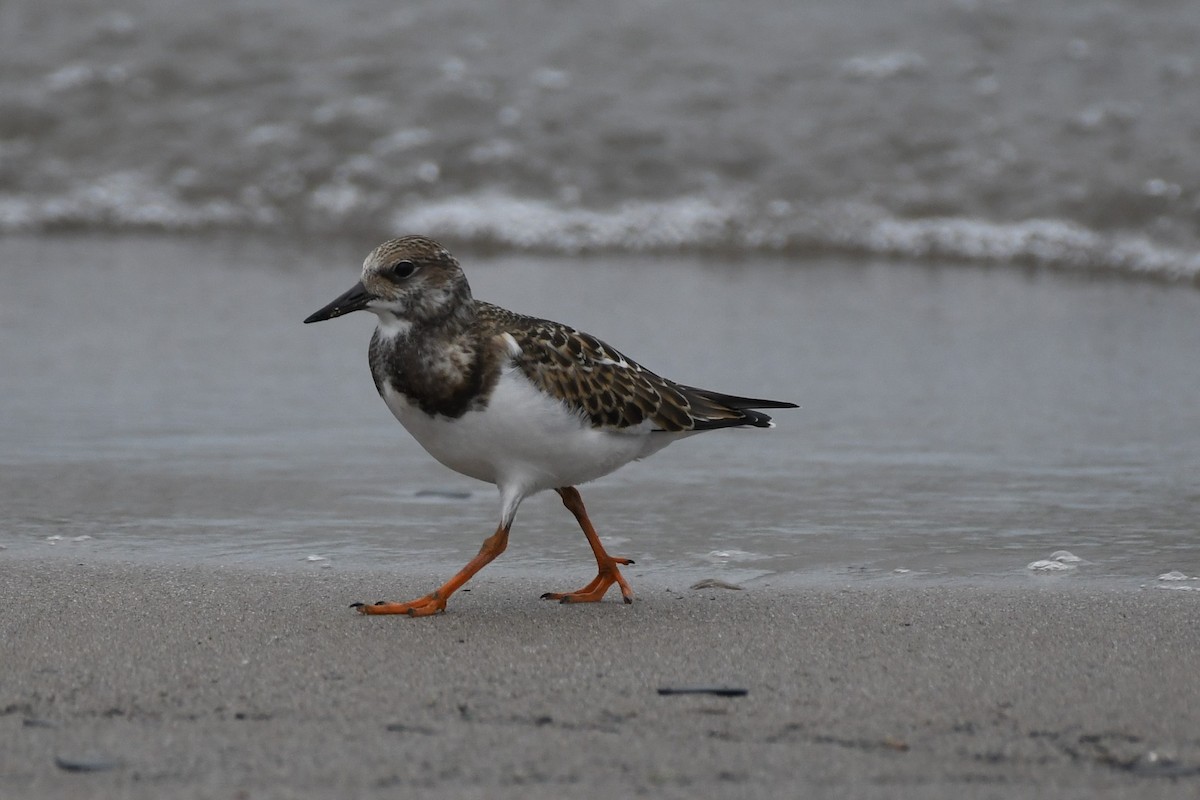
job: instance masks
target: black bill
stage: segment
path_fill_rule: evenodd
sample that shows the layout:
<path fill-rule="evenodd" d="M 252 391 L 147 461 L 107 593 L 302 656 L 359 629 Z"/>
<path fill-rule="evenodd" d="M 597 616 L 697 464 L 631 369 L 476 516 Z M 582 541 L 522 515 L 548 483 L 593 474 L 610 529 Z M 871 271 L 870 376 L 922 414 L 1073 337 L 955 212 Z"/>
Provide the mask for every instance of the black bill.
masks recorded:
<path fill-rule="evenodd" d="M 305 324 L 331 319 L 351 312 L 365 309 L 372 297 L 360 281 L 354 285 L 351 289 L 341 295 L 324 307 L 303 320 Z"/>

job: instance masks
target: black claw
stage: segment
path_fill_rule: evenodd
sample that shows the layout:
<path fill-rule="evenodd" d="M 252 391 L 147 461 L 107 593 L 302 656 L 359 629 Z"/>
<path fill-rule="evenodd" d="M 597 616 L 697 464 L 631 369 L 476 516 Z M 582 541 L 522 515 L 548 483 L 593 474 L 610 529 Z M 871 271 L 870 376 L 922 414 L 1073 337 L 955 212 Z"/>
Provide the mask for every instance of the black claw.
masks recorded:
<path fill-rule="evenodd" d="M 636 562 L 634 560 L 630 559 L 628 559 L 626 563 L 626 565 L 634 565 Z"/>
<path fill-rule="evenodd" d="M 380 600 L 382 601 L 378 601 L 373 605 L 379 606 L 388 604 L 387 603 L 387 601 L 384 601 Z"/>
<path fill-rule="evenodd" d="M 551 592 L 547 592 L 542 595 L 541 595 L 540 599 L 553 599 L 553 593 Z"/>
<path fill-rule="evenodd" d="M 633 598 L 631 597 L 623 597 L 624 603 L 627 604 L 632 604 L 633 602 Z"/>
<path fill-rule="evenodd" d="M 354 602 L 356 603 L 352 603 L 349 607 L 352 609 L 356 609 L 361 608 L 365 605 L 361 602 Z"/>

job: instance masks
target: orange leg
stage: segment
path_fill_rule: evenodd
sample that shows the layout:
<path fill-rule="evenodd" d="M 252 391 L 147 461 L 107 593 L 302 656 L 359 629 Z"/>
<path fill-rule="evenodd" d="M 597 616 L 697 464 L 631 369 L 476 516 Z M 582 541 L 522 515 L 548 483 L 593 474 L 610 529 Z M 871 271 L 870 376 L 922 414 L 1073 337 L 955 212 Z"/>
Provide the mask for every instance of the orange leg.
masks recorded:
<path fill-rule="evenodd" d="M 614 583 L 618 584 L 625 603 L 633 603 L 633 592 L 619 571 L 618 565 L 630 565 L 634 563 L 631 559 L 610 556 L 605 550 L 588 516 L 579 492 L 573 486 L 555 489 L 561 497 L 564 505 L 575 517 L 592 549 L 598 565 L 598 575 L 588 584 L 577 592 L 557 593 L 549 592 L 542 595 L 542 599 L 553 599 L 565 603 L 588 602 L 599 602 Z"/>
<path fill-rule="evenodd" d="M 451 594 L 460 588 L 475 574 L 502 553 L 506 549 L 509 531 L 508 527 L 501 525 L 494 534 L 484 541 L 477 555 L 453 577 L 437 590 L 423 597 L 404 603 L 387 602 L 381 601 L 372 605 L 356 603 L 351 606 L 363 614 L 373 615 L 380 614 L 406 614 L 410 616 L 429 616 L 445 610 L 447 600 Z"/>

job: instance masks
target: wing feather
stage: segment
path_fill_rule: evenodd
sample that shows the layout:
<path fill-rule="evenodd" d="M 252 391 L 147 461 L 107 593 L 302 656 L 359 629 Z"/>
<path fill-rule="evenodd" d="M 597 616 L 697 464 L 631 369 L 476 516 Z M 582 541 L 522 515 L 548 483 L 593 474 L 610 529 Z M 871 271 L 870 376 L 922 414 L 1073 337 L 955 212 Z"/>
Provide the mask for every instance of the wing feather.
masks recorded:
<path fill-rule="evenodd" d="M 493 336 L 501 337 L 511 360 L 536 387 L 559 400 L 598 429 L 625 430 L 650 425 L 652 430 L 678 432 L 747 425 L 769 428 L 771 417 L 751 409 L 796 407 L 789 403 L 737 397 L 677 384 L 650 371 L 597 338 L 559 323 L 517 314 L 487 303 L 477 301 L 477 316 Z"/>

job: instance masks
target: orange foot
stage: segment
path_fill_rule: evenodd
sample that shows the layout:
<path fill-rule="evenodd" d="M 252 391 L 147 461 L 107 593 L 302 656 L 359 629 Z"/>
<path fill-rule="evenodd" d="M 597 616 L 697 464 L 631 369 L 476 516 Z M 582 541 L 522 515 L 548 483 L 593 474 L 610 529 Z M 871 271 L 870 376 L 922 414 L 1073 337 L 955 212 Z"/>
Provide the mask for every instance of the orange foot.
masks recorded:
<path fill-rule="evenodd" d="M 355 603 L 350 606 L 365 615 L 404 614 L 413 617 L 429 616 L 446 611 L 446 601 L 437 591 L 412 601 L 401 603 L 380 601 L 372 605 L 361 603 Z"/>
<path fill-rule="evenodd" d="M 365 615 L 385 615 L 403 614 L 413 617 L 431 616 L 445 611 L 447 599 L 481 569 L 506 549 L 509 529 L 502 524 L 493 535 L 484 541 L 478 554 L 453 577 L 438 589 L 423 597 L 404 603 L 385 602 L 381 601 L 371 605 L 355 603 L 350 606 Z"/>
<path fill-rule="evenodd" d="M 614 583 L 619 585 L 624 602 L 628 604 L 633 603 L 633 592 L 619 571 L 617 565 L 631 565 L 635 563 L 631 559 L 616 557 L 606 557 L 605 562 L 601 564 L 598 575 L 586 586 L 577 591 L 564 593 L 548 592 L 542 595 L 542 599 L 550 599 L 565 603 L 599 602 Z"/>

